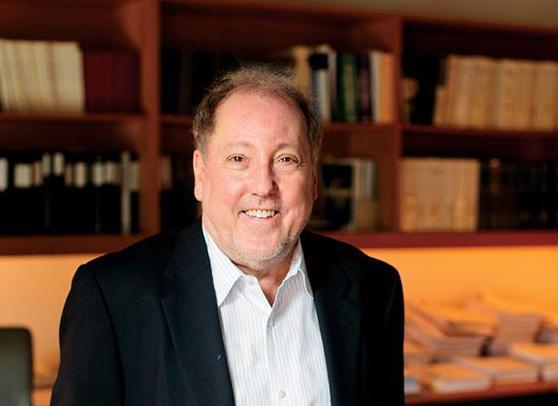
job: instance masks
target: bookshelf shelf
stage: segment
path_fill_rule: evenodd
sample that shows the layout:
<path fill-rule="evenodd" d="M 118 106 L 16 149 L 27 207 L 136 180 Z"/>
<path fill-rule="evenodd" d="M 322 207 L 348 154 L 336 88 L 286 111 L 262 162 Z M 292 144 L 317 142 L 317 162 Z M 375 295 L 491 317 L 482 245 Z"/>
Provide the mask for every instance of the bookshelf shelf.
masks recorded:
<path fill-rule="evenodd" d="M 558 230 L 551 231 L 484 231 L 473 233 L 448 232 L 440 233 L 436 232 L 428 233 L 370 232 L 322 232 L 326 235 L 362 248 L 416 248 L 439 247 L 479 247 L 512 246 L 539 246 L 558 245 Z"/>
<path fill-rule="evenodd" d="M 40 235 L 0 236 L 0 255 L 39 255 L 82 253 L 103 253 L 121 249 L 147 236 L 144 234 L 135 234 L 131 235 Z"/>
<path fill-rule="evenodd" d="M 5 123 L 81 123 L 85 124 L 90 123 L 113 123 L 117 124 L 126 123 L 138 122 L 145 119 L 145 115 L 141 114 L 120 114 L 116 113 L 98 114 L 93 113 L 89 114 L 71 113 L 0 113 L 0 124 Z"/>
<path fill-rule="evenodd" d="M 485 138 L 510 139 L 523 139 L 531 141 L 536 140 L 542 140 L 546 139 L 558 141 L 558 130 L 552 130 L 547 131 L 537 130 L 513 130 L 495 129 L 491 128 L 483 129 L 457 128 L 453 127 L 441 127 L 421 125 L 404 124 L 401 129 L 405 137 L 412 137 L 424 135 L 430 135 L 442 137 L 469 137 L 474 138 L 478 137 Z"/>
<path fill-rule="evenodd" d="M 547 395 L 555 394 L 558 390 L 558 384 L 541 382 L 539 383 L 498 386 L 486 391 L 470 392 L 463 392 L 450 394 L 428 393 L 415 396 L 406 396 L 405 405 L 431 405 L 443 403 L 456 403 L 469 401 L 473 402 L 494 399 L 500 399 L 527 396 L 540 395 Z"/>

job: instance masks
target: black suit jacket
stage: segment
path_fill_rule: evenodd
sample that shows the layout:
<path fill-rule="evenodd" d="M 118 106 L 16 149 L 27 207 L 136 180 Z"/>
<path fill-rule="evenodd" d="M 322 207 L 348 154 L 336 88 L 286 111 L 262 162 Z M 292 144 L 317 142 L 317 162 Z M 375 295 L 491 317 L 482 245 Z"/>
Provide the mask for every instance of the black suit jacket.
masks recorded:
<path fill-rule="evenodd" d="M 154 236 L 118 253 L 106 255 L 80 267 L 74 277 L 61 320 L 61 365 L 53 391 L 52 406 L 122 405 L 233 406 L 234 399 L 221 330 L 207 251 L 199 222 L 178 233 Z M 301 238 L 308 273 L 314 296 L 325 353 L 332 403 L 337 406 L 356 405 L 403 406 L 402 348 L 403 334 L 403 301 L 400 281 L 396 270 L 385 263 L 368 257 L 355 248 L 328 238 L 305 232 Z"/>

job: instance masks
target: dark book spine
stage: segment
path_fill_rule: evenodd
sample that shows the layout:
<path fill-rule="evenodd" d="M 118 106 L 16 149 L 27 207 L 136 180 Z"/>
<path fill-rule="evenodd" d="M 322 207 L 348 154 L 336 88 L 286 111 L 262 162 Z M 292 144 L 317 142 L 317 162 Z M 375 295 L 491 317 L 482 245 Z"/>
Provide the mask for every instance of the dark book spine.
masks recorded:
<path fill-rule="evenodd" d="M 364 122 L 371 121 L 371 97 L 370 74 L 370 61 L 368 53 L 362 53 L 358 55 L 358 75 L 359 97 L 359 120 Z"/>

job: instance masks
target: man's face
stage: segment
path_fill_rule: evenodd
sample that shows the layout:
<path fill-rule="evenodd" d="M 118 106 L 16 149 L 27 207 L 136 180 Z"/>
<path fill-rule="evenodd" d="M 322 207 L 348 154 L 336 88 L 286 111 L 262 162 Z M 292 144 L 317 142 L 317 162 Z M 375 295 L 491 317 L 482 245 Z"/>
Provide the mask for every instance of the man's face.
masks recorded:
<path fill-rule="evenodd" d="M 214 132 L 210 134 L 204 152 L 196 150 L 194 154 L 195 197 L 202 202 L 202 222 L 217 244 L 232 261 L 247 268 L 260 269 L 271 262 L 284 260 L 292 251 L 302 230 L 310 215 L 313 202 L 316 196 L 316 183 L 311 156 L 310 146 L 305 133 L 306 129 L 302 114 L 292 105 L 277 97 L 249 91 L 236 91 L 217 108 Z"/>

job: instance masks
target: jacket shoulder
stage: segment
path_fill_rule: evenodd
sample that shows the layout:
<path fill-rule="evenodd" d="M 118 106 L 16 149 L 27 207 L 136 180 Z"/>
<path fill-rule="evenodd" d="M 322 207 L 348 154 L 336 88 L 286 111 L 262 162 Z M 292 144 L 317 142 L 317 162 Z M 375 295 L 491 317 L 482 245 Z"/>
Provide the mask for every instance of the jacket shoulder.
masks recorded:
<path fill-rule="evenodd" d="M 381 274 L 385 277 L 399 279 L 399 275 L 396 269 L 390 264 L 386 262 L 368 255 L 358 248 L 350 244 L 322 235 L 306 231 L 301 235 L 305 255 L 318 255 L 325 261 L 332 263 L 337 263 L 350 273 L 359 273 L 363 272 L 367 274 L 371 273 L 375 275 Z"/>

